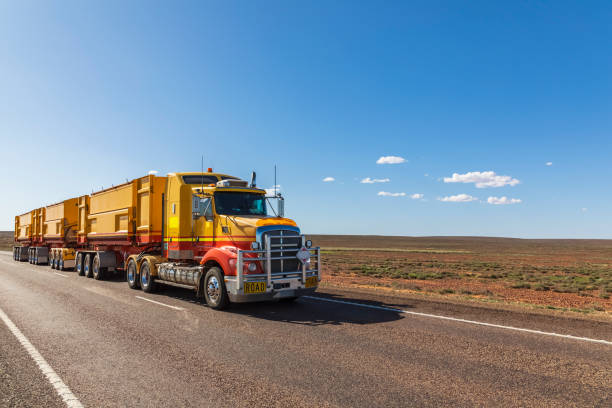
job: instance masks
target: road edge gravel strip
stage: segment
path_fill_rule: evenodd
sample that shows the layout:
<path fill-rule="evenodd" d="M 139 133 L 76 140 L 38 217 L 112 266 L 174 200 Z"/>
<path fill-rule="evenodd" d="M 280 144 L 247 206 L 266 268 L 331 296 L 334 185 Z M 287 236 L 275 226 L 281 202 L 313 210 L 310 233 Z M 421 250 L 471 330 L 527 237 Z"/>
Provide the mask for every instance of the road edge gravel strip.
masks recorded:
<path fill-rule="evenodd" d="M 10 319 L 2 309 L 0 309 L 0 318 L 6 325 L 11 332 L 17 339 L 36 363 L 49 382 L 55 389 L 59 397 L 63 400 L 67 407 L 72 408 L 83 408 L 83 406 L 76 396 L 72 393 L 70 389 L 62 380 L 46 361 L 38 351 L 21 331 Z"/>

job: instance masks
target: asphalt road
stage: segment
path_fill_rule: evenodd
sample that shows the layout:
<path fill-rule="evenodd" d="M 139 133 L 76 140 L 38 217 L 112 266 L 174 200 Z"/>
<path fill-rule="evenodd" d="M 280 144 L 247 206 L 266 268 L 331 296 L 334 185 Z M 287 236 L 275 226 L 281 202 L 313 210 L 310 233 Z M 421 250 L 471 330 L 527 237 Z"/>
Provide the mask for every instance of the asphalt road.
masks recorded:
<path fill-rule="evenodd" d="M 237 406 L 348 406 L 352 407 L 435 406 L 612 406 L 612 345 L 488 326 L 315 299 L 301 299 L 292 305 L 272 303 L 237 305 L 227 311 L 215 312 L 197 301 L 190 290 L 168 287 L 153 295 L 130 289 L 124 281 L 94 281 L 69 272 L 57 273 L 48 267 L 13 262 L 10 253 L 0 253 L 0 308 L 21 331 L 84 406 L 176 407 Z M 352 292 L 321 292 L 316 295 L 328 299 L 466 319 L 612 341 L 612 325 L 608 323 L 502 311 L 424 301 L 388 300 Z M 0 406 L 64 406 L 62 399 L 12 332 L 0 320 Z"/>

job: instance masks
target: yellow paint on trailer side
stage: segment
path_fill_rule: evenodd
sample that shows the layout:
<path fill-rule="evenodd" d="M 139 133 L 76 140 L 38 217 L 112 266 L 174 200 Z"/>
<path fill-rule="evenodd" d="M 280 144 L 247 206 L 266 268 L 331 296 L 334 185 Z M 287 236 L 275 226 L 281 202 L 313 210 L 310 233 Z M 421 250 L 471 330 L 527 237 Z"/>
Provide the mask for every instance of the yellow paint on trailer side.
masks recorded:
<path fill-rule="evenodd" d="M 78 207 L 77 230 L 77 239 L 81 240 L 85 238 L 90 231 L 88 218 L 89 212 L 90 198 L 88 195 L 84 195 L 77 198 Z"/>
<path fill-rule="evenodd" d="M 81 226 L 79 233 L 84 233 L 91 238 L 97 234 L 104 235 L 114 234 L 119 235 L 141 235 L 152 234 L 161 230 L 162 211 L 161 210 L 162 202 L 161 198 L 165 191 L 166 177 L 160 177 L 149 175 L 128 182 L 124 184 L 91 194 L 89 198 L 89 206 L 85 205 L 81 215 L 86 212 L 86 227 Z"/>
<path fill-rule="evenodd" d="M 26 213 L 18 216 L 19 231 L 17 233 L 17 240 L 30 240 L 32 237 L 32 227 L 34 215 L 34 211 L 30 211 Z"/>
<path fill-rule="evenodd" d="M 78 206 L 79 198 L 73 198 L 54 204 L 45 207 L 43 231 L 43 237 L 46 239 L 59 238 L 64 239 L 68 242 L 72 242 L 76 240 L 76 236 L 78 224 L 79 207 Z"/>

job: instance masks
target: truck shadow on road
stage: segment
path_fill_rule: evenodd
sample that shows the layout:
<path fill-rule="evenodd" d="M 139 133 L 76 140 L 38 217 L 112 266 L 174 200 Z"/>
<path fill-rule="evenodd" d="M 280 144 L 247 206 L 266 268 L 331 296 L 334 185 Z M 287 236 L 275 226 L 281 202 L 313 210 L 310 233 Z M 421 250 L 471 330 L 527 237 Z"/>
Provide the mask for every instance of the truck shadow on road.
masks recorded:
<path fill-rule="evenodd" d="M 363 325 L 390 322 L 398 320 L 403 318 L 402 313 L 398 311 L 388 310 L 379 310 L 355 305 L 331 302 L 317 299 L 322 298 L 354 303 L 366 304 L 374 306 L 385 307 L 384 303 L 349 298 L 327 294 L 305 298 L 301 298 L 291 303 L 271 302 L 252 304 L 232 304 L 227 313 L 241 314 L 255 318 L 290 323 L 310 326 L 356 324 Z"/>
<path fill-rule="evenodd" d="M 396 321 L 403 318 L 401 311 L 377 309 L 342 303 L 330 302 L 329 300 L 362 304 L 370 306 L 388 308 L 393 307 L 380 302 L 353 298 L 326 293 L 298 299 L 292 303 L 278 302 L 239 303 L 231 304 L 227 310 L 217 313 L 228 313 L 247 316 L 259 319 L 311 326 L 351 324 L 372 324 Z M 192 303 L 200 304 L 203 309 L 207 307 L 202 301 L 195 297 L 195 293 L 185 289 L 170 286 L 160 285 L 157 294 Z M 405 305 L 401 308 L 411 307 Z"/>

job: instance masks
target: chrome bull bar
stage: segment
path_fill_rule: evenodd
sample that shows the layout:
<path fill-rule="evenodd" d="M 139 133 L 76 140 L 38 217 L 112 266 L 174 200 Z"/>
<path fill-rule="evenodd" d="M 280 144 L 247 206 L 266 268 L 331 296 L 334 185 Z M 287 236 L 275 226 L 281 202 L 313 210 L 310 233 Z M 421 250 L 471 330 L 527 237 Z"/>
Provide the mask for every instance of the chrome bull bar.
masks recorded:
<path fill-rule="evenodd" d="M 300 278 L 304 286 L 308 277 L 316 276 L 319 283 L 321 280 L 321 270 L 320 247 L 314 247 L 306 248 L 306 240 L 305 236 L 296 236 L 291 238 L 301 238 L 301 246 L 292 246 L 296 251 L 304 248 L 311 253 L 310 264 L 310 268 L 304 263 L 300 261 L 301 266 L 299 270 L 289 271 L 272 272 L 272 261 L 295 260 L 297 256 L 273 256 L 277 253 L 282 253 L 290 250 L 285 246 L 277 249 L 271 244 L 271 240 L 275 238 L 288 238 L 287 236 L 275 235 L 265 235 L 266 242 L 265 249 L 255 250 L 238 250 L 236 266 L 237 290 L 242 292 L 245 281 L 258 281 L 265 277 L 267 284 L 267 290 L 272 289 L 274 280 L 284 280 L 294 278 Z M 245 262 L 259 262 L 264 269 L 265 273 L 256 274 L 244 273 L 244 268 Z M 245 254 L 256 254 L 256 257 L 244 257 Z M 313 265 L 313 260 L 316 260 L 316 269 Z"/>

